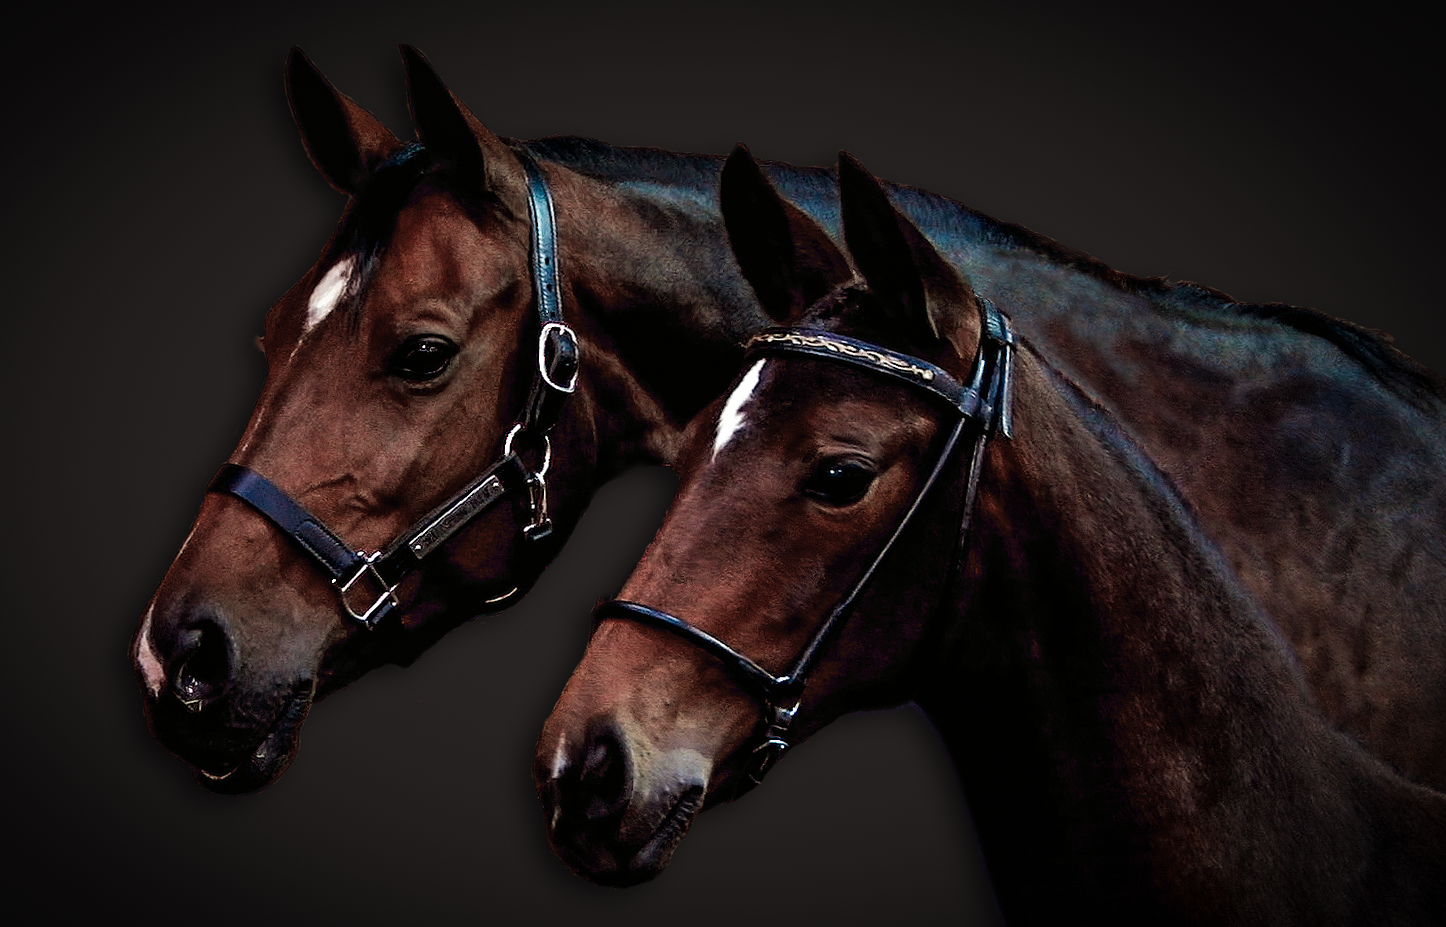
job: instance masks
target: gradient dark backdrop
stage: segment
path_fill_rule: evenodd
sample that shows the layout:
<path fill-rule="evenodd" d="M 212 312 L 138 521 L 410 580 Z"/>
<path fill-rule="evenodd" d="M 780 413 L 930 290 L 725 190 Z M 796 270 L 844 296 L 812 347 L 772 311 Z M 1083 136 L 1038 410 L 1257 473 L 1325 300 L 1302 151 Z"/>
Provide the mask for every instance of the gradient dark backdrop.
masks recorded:
<path fill-rule="evenodd" d="M 619 143 L 725 154 L 740 139 L 762 158 L 826 165 L 845 147 L 881 176 L 930 189 L 1055 238 L 1133 274 L 1198 280 L 1247 301 L 1287 301 L 1392 332 L 1417 360 L 1446 371 L 1439 286 L 1441 89 L 1417 21 L 1282 20 L 1214 12 L 1141 22 L 1101 13 L 953 11 L 898 0 L 881 5 L 730 3 L 683 12 L 670 3 L 581 6 L 439 3 L 194 7 L 14 20 L 5 80 L 13 136 L 6 149 L 7 477 L 6 842 L 22 859 L 10 868 L 11 908 L 205 923 L 466 919 L 524 922 L 732 924 L 744 919 L 845 923 L 956 913 L 977 924 L 994 917 L 954 774 L 930 728 L 911 708 L 845 719 L 799 750 L 748 800 L 703 815 L 660 881 L 622 892 L 591 887 L 551 858 L 528 773 L 536 733 L 584 643 L 588 609 L 598 594 L 616 590 L 660 518 L 673 484 L 666 470 L 636 471 L 603 491 L 565 554 L 521 607 L 457 631 L 411 669 L 377 672 L 314 710 L 291 772 L 264 794 L 236 800 L 207 795 L 149 737 L 125 654 L 139 615 L 187 531 L 205 483 L 239 436 L 264 373 L 252 343 L 267 308 L 314 260 L 343 204 L 307 163 L 285 106 L 281 70 L 288 47 L 301 44 L 337 86 L 409 137 L 397 42 L 417 44 L 485 124 L 503 135 L 583 134 Z"/>

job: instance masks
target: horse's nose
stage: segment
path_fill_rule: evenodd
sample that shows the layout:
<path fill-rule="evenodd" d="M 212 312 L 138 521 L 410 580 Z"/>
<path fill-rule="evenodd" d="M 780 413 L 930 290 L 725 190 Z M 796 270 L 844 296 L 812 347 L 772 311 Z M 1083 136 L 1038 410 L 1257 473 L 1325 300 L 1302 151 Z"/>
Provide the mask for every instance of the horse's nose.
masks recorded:
<path fill-rule="evenodd" d="M 544 800 L 552 808 L 551 821 L 555 828 L 562 821 L 587 827 L 620 818 L 627 809 L 631 797 L 633 776 L 631 752 L 626 740 L 612 723 L 599 723 L 592 726 L 590 733 L 571 751 L 560 749 L 551 769 L 538 779 Z"/>
<path fill-rule="evenodd" d="M 180 623 L 172 640 L 171 652 L 162 660 L 169 669 L 169 691 L 184 707 L 193 712 L 199 712 L 209 703 L 223 696 L 230 685 L 235 665 L 233 640 L 220 616 L 203 613 L 186 618 Z"/>

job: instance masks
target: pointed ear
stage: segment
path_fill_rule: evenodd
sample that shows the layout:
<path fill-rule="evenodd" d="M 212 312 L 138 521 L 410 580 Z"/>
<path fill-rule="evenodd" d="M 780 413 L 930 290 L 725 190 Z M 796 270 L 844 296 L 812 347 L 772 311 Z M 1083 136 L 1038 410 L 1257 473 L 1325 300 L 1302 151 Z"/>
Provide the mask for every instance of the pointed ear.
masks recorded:
<path fill-rule="evenodd" d="M 721 173 L 720 196 L 724 221 L 737 262 L 768 315 L 782 325 L 797 319 L 810 305 L 853 276 L 847 259 L 821 226 L 801 210 L 781 197 L 746 147 L 740 144 L 732 151 Z"/>
<path fill-rule="evenodd" d="M 841 152 L 839 168 L 841 209 L 846 243 L 857 267 L 871 289 L 891 311 L 901 313 L 895 322 L 923 337 L 952 341 L 959 350 L 973 350 L 958 337 L 978 317 L 979 305 L 970 286 L 955 268 L 948 264 L 911 221 L 894 208 L 880 182 L 847 152 Z"/>
<path fill-rule="evenodd" d="M 289 103 L 308 155 L 318 170 L 335 189 L 349 195 L 354 194 L 365 177 L 376 167 L 401 148 L 401 142 L 370 113 L 336 90 L 299 48 L 292 47 L 286 67 L 286 88 Z"/>
<path fill-rule="evenodd" d="M 480 123 L 467 108 L 445 85 L 422 53 L 414 47 L 401 45 L 406 73 L 409 105 L 419 140 L 434 154 L 453 164 L 465 189 L 480 191 L 487 189 L 497 190 L 500 183 L 514 179 L 510 176 L 504 179 L 502 173 L 515 173 L 505 145 L 497 136 Z"/>

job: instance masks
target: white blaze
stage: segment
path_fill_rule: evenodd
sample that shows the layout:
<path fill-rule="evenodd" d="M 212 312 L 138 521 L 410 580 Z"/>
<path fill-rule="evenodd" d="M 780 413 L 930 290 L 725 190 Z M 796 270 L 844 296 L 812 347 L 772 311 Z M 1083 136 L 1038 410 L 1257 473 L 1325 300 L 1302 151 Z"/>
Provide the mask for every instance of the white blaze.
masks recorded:
<path fill-rule="evenodd" d="M 762 368 L 766 361 L 761 358 L 744 376 L 727 400 L 719 417 L 717 434 L 713 445 L 712 458 L 716 459 L 719 452 L 746 422 L 741 410 L 751 396 L 759 381 Z"/>
<path fill-rule="evenodd" d="M 347 257 L 336 264 L 326 273 L 314 289 L 309 300 L 305 326 L 305 330 L 309 331 L 326 318 L 336 306 L 346 291 L 350 281 L 355 262 L 354 258 Z"/>

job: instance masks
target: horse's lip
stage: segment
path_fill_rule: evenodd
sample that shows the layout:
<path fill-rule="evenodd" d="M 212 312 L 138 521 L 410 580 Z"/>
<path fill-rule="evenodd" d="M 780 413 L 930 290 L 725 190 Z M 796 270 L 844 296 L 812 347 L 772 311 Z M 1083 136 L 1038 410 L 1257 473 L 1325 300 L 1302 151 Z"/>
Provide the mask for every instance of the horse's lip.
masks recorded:
<path fill-rule="evenodd" d="M 680 795 L 647 842 L 631 859 L 625 869 L 616 873 L 612 884 L 623 886 L 635 884 L 653 879 L 667 867 L 677 846 L 689 829 L 693 820 L 704 805 L 705 788 L 699 784 L 687 789 Z"/>
<path fill-rule="evenodd" d="M 195 780 L 207 790 L 221 794 L 240 795 L 256 792 L 275 781 L 287 768 L 294 757 L 299 739 L 299 731 L 312 703 L 314 687 L 308 684 L 288 700 L 280 712 L 276 722 L 242 762 L 230 769 L 219 773 L 195 766 Z"/>

